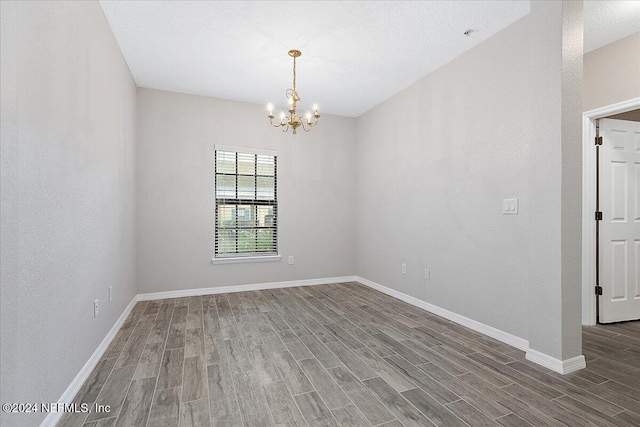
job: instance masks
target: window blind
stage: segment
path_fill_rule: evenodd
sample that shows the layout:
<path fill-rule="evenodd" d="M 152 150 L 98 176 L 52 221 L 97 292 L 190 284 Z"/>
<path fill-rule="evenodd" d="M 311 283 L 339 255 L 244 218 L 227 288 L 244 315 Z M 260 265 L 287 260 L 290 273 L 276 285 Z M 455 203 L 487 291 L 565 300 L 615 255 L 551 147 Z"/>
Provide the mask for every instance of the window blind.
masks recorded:
<path fill-rule="evenodd" d="M 264 154 L 216 149 L 215 154 L 215 258 L 247 256 L 273 255 L 277 254 L 277 156 Z"/>

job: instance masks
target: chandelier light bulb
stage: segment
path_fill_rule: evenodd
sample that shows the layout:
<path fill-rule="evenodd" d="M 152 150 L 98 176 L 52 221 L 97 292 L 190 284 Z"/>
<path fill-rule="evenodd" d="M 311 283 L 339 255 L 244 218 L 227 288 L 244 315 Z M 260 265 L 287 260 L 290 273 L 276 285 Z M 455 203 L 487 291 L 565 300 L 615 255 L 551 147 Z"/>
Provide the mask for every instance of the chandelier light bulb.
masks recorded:
<path fill-rule="evenodd" d="M 307 112 L 306 115 L 307 122 L 309 123 L 311 118 L 311 113 L 309 112 Z"/>
<path fill-rule="evenodd" d="M 291 106 L 293 104 L 293 100 L 294 99 L 290 98 L 289 97 L 288 102 Z"/>
<path fill-rule="evenodd" d="M 316 114 L 317 114 L 318 106 L 315 102 L 313 105 L 313 109 Z"/>
<path fill-rule="evenodd" d="M 269 114 L 272 115 L 273 109 L 273 105 L 270 103 L 268 103 L 267 108 L 269 110 Z"/>
<path fill-rule="evenodd" d="M 283 112 L 280 113 L 280 118 L 283 119 L 285 118 L 285 113 Z"/>

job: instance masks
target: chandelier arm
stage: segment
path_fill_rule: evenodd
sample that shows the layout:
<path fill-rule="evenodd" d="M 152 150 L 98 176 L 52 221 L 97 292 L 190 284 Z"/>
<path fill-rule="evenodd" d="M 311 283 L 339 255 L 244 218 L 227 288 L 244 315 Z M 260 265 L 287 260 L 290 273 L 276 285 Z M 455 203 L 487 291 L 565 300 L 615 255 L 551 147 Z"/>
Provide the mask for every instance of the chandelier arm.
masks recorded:
<path fill-rule="evenodd" d="M 273 118 L 275 117 L 271 116 L 269 117 L 270 123 L 272 126 L 278 128 L 276 127 L 280 127 L 280 124 L 277 124 L 277 125 L 273 123 Z"/>

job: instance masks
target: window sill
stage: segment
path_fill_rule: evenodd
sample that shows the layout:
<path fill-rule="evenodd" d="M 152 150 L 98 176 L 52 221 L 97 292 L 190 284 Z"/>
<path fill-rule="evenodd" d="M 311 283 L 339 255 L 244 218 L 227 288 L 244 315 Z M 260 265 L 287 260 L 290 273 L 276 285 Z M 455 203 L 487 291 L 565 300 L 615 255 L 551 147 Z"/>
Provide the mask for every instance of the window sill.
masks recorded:
<path fill-rule="evenodd" d="M 220 264 L 250 263 L 261 262 L 276 262 L 281 260 L 281 255 L 269 255 L 267 256 L 257 256 L 239 257 L 217 258 L 212 258 L 211 263 L 215 265 Z"/>

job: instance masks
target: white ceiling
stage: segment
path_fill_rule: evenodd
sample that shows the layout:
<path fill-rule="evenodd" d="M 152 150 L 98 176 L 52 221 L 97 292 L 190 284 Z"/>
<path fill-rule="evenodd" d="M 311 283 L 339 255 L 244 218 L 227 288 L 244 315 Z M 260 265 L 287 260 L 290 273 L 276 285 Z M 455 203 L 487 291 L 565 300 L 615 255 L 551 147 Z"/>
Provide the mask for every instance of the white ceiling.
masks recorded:
<path fill-rule="evenodd" d="M 291 86 L 291 58 L 286 54 L 289 49 L 299 49 L 304 53 L 298 60 L 298 91 L 302 99 L 300 109 L 307 109 L 317 101 L 321 112 L 356 117 L 504 28 L 529 12 L 529 1 L 294 1 L 101 1 L 102 7 L 138 86 L 250 102 L 286 106 L 285 89 Z M 587 1 L 585 5 L 585 48 L 594 49 L 640 30 L 637 19 L 640 9 L 635 7 L 639 2 Z M 463 32 L 471 27 L 475 31 L 469 38 Z"/>
<path fill-rule="evenodd" d="M 603 1 L 597 0 L 584 0 L 584 52 L 587 53 L 630 35 L 640 32 L 640 0 L 633 0 L 619 1 L 607 0 Z"/>

